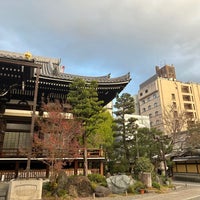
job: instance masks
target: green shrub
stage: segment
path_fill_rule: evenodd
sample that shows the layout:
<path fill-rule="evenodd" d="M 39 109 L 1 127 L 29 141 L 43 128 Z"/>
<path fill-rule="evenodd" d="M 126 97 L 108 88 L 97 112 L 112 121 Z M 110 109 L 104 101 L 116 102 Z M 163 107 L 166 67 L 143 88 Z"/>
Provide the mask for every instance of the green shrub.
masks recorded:
<path fill-rule="evenodd" d="M 155 182 L 152 182 L 152 187 L 158 189 L 159 191 L 161 187 L 159 183 Z"/>
<path fill-rule="evenodd" d="M 151 159 L 149 159 L 145 157 L 141 157 L 137 159 L 134 167 L 134 171 L 136 176 L 137 176 L 142 172 L 152 172 L 154 167 L 150 160 Z"/>
<path fill-rule="evenodd" d="M 140 181 L 135 182 L 133 185 L 130 185 L 127 191 L 129 193 L 139 193 L 141 189 L 145 189 L 147 187 Z"/>
<path fill-rule="evenodd" d="M 43 190 L 50 191 L 52 190 L 50 182 L 45 182 L 43 185 Z"/>
<path fill-rule="evenodd" d="M 67 197 L 67 191 L 63 189 L 59 189 L 57 192 L 58 197 Z"/>
<path fill-rule="evenodd" d="M 135 188 L 134 185 L 130 185 L 127 190 L 128 193 L 132 193 L 135 194 L 136 190 L 135 192 Z"/>
<path fill-rule="evenodd" d="M 58 185 L 56 182 L 47 182 L 43 184 L 43 189 L 47 191 L 52 191 L 56 189 L 57 189 Z"/>
<path fill-rule="evenodd" d="M 103 176 L 99 174 L 89 174 L 88 177 L 88 179 L 92 182 L 96 183 L 103 186 L 107 186 L 106 178 Z"/>
<path fill-rule="evenodd" d="M 130 163 L 129 161 L 125 159 L 120 159 L 122 160 L 115 162 L 117 161 L 110 161 L 108 164 L 108 168 L 110 173 L 112 174 L 125 173 L 129 172 L 130 168 Z"/>
<path fill-rule="evenodd" d="M 98 185 L 96 182 L 92 182 L 91 180 L 91 185 L 93 192 L 95 190 Z"/>

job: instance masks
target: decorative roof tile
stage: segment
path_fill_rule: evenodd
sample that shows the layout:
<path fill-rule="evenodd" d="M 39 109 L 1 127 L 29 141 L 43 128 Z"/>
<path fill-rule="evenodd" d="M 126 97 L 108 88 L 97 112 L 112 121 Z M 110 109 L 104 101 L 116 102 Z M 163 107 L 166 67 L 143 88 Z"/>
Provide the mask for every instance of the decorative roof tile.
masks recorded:
<path fill-rule="evenodd" d="M 103 76 L 91 77 L 93 76 L 83 76 L 70 74 L 66 73 L 62 73 L 60 70 L 60 67 L 61 59 L 53 58 L 49 58 L 40 56 L 36 56 L 33 55 L 32 54 L 30 59 L 34 61 L 34 63 L 43 65 L 40 73 L 40 77 L 51 79 L 66 81 L 72 81 L 76 78 L 81 78 L 88 82 L 90 82 L 93 80 L 97 81 L 98 83 L 105 84 L 109 83 L 112 84 L 117 84 L 115 83 L 121 84 L 126 83 L 126 84 L 131 80 L 130 75 L 130 73 L 128 73 L 124 75 L 119 77 L 113 78 L 110 77 L 110 74 Z M 0 57 L 27 61 L 25 54 L 6 51 L 4 51 L 0 50 Z"/>

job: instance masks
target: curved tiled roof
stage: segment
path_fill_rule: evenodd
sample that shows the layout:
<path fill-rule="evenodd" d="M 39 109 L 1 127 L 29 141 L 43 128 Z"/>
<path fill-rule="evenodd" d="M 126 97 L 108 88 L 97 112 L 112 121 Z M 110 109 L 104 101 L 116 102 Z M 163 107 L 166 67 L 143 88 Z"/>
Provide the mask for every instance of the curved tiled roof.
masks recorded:
<path fill-rule="evenodd" d="M 106 76 L 96 77 L 82 76 L 69 74 L 61 73 L 58 75 L 47 75 L 41 74 L 40 78 L 41 77 L 43 77 L 51 79 L 57 79 L 65 81 L 65 80 L 69 81 L 73 81 L 75 78 L 79 78 L 83 79 L 88 82 L 90 82 L 94 80 L 98 82 L 99 83 L 103 84 L 106 83 L 104 84 L 111 83 L 109 84 L 116 83 L 126 83 L 130 81 L 130 75 L 129 73 L 125 75 L 115 78 L 110 78 L 110 76 L 108 75 Z"/>
<path fill-rule="evenodd" d="M 88 82 L 94 80 L 101 84 L 108 84 L 106 83 L 113 84 L 117 84 L 115 83 L 121 84 L 126 83 L 126 84 L 131 80 L 130 75 L 130 73 L 128 73 L 122 76 L 116 78 L 112 78 L 111 79 L 110 74 L 103 76 L 91 77 L 93 76 L 83 76 L 70 74 L 66 73 L 62 73 L 60 70 L 60 65 L 61 59 L 51 58 L 44 57 L 40 56 L 35 56 L 31 55 L 31 60 L 35 62 L 33 63 L 40 64 L 41 64 L 42 68 L 41 67 L 40 77 L 42 78 L 54 80 L 65 81 L 71 82 L 72 81 L 76 78 L 81 78 Z M 25 59 L 25 54 L 6 51 L 4 51 L 0 50 L 0 57 L 27 61 L 26 57 Z"/>

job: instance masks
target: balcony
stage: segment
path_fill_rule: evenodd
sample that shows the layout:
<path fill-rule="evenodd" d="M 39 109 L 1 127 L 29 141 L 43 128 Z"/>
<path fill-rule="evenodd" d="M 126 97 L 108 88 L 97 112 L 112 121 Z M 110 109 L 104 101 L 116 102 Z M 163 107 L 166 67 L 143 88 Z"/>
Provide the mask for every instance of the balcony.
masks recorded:
<path fill-rule="evenodd" d="M 182 98 L 183 96 L 183 101 L 188 101 L 188 102 L 192 101 L 191 98 L 191 96 L 189 95 L 183 95 Z"/>
<path fill-rule="evenodd" d="M 0 150 L 0 158 L 25 158 L 27 157 L 25 151 L 26 153 L 26 149 L 10 148 L 4 148 Z M 101 159 L 105 157 L 103 149 L 91 148 L 89 149 L 87 149 L 87 157 L 90 159 L 94 158 L 97 159 Z M 41 158 L 45 158 L 47 157 L 47 153 L 45 153 L 44 151 L 40 153 L 39 154 L 34 152 L 34 155 L 38 155 L 32 157 Z M 80 158 L 84 157 L 83 156 L 84 149 L 79 149 L 79 150 L 76 155 L 76 157 Z M 67 154 L 64 153 L 66 152 L 61 152 L 63 151 L 59 149 L 59 155 L 62 155 L 63 158 L 68 158 Z"/>
<path fill-rule="evenodd" d="M 187 110 L 193 110 L 193 108 L 192 104 L 186 103 L 184 103 L 184 109 Z"/>
<path fill-rule="evenodd" d="M 181 92 L 184 93 L 190 93 L 190 89 L 189 86 L 182 86 L 181 88 Z"/>

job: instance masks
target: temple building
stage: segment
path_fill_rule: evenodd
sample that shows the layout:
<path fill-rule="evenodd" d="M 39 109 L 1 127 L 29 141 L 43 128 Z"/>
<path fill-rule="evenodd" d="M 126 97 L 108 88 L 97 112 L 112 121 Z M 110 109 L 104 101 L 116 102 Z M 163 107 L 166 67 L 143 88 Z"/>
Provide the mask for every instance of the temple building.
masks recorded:
<path fill-rule="evenodd" d="M 111 78 L 110 74 L 103 76 L 95 77 L 74 75 L 65 73 L 60 59 L 37 56 L 33 56 L 29 53 L 17 53 L 4 51 L 0 51 L 0 172 L 0 179 L 2 174 L 7 174 L 6 170 L 12 171 L 12 174 L 6 179 L 16 178 L 25 169 L 27 158 L 19 156 L 19 152 L 21 144 L 25 144 L 30 137 L 32 118 L 33 113 L 38 115 L 41 110 L 42 103 L 53 102 L 58 99 L 67 111 L 67 95 L 69 91 L 69 84 L 72 83 L 75 78 L 80 78 L 89 83 L 94 80 L 98 82 L 98 89 L 97 89 L 99 100 L 103 100 L 105 106 L 111 102 L 126 86 L 131 80 L 129 73 L 116 78 Z M 91 155 L 88 159 L 89 169 L 91 173 L 96 172 L 103 174 L 103 163 L 105 159 L 101 149 L 99 149 L 89 154 Z M 67 172 L 74 175 L 74 171 L 82 170 L 82 157 L 75 161 L 76 162 L 69 164 L 73 167 Z M 38 166 L 38 161 L 33 159 L 31 163 L 31 169 L 39 170 L 38 168 L 44 169 L 41 163 Z"/>

